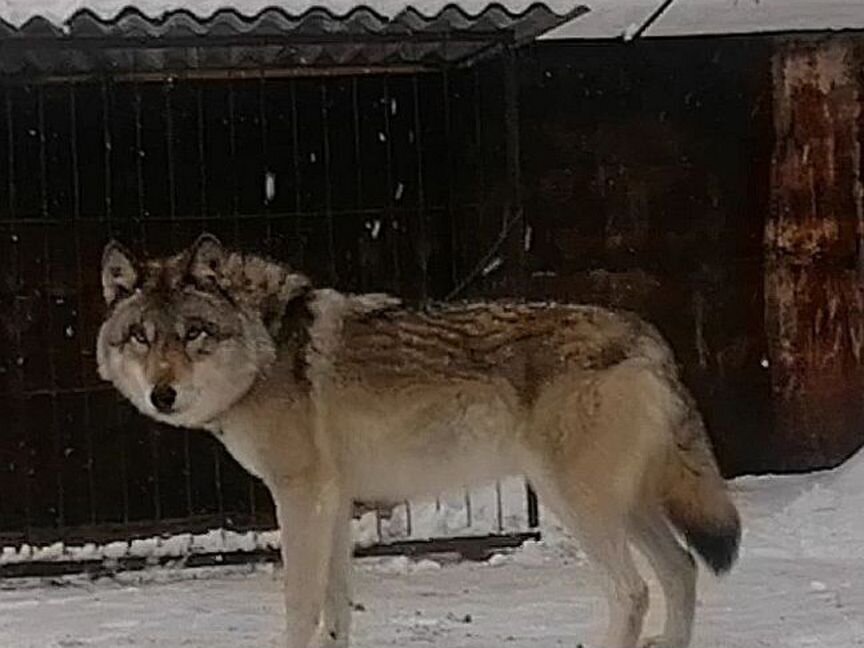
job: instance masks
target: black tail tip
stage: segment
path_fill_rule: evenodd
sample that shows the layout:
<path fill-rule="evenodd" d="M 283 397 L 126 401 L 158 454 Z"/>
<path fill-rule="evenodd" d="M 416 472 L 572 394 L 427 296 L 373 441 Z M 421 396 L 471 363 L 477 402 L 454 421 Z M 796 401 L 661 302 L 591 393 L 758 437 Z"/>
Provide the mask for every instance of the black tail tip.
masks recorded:
<path fill-rule="evenodd" d="M 741 530 L 739 524 L 729 528 L 717 530 L 690 530 L 685 533 L 686 541 L 699 555 L 716 575 L 724 574 L 731 570 L 738 557 L 741 535 Z"/>

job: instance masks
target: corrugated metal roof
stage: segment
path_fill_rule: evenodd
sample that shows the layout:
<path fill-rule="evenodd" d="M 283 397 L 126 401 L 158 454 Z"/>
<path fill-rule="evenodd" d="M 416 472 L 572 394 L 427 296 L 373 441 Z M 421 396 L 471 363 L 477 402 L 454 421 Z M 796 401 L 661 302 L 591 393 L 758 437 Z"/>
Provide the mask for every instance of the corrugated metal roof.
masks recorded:
<path fill-rule="evenodd" d="M 566 12 L 557 13 L 544 4 L 534 3 L 517 12 L 496 2 L 470 14 L 461 5 L 447 4 L 434 14 L 426 14 L 413 7 L 403 7 L 391 17 L 366 6 L 355 7 L 344 13 L 336 13 L 326 7 L 316 6 L 295 14 L 281 7 L 270 7 L 250 15 L 233 6 L 204 15 L 180 8 L 152 16 L 137 8 L 127 8 L 108 18 L 90 9 L 81 9 L 59 24 L 39 15 L 19 25 L 8 22 L 0 23 L 0 74 L 78 75 L 106 71 L 144 73 L 153 72 L 226 69 L 234 71 L 305 66 L 388 66 L 410 64 L 437 65 L 465 62 L 496 47 L 530 41 L 542 33 L 588 10 L 574 3 Z"/>
<path fill-rule="evenodd" d="M 109 20 L 131 5 L 144 14 L 155 17 L 173 11 L 184 9 L 199 16 L 208 16 L 222 9 L 231 8 L 244 15 L 253 16 L 270 7 L 277 7 L 289 14 L 299 15 L 316 7 L 326 9 L 337 15 L 348 13 L 362 5 L 384 16 L 393 17 L 409 7 L 427 15 L 436 15 L 455 0 L 359 0 L 264 0 L 0 0 L 0 18 L 18 27 L 35 16 L 41 16 L 56 24 L 62 24 L 80 10 L 87 9 L 104 19 Z M 467 14 L 475 14 L 483 12 L 491 0 L 456 0 L 456 4 Z M 501 4 L 513 13 L 521 13 L 537 0 L 501 0 Z M 575 3 L 571 0 L 547 0 L 544 4 L 556 13 L 565 13 L 572 9 Z"/>
<path fill-rule="evenodd" d="M 864 0 L 673 0 L 670 4 L 663 0 L 592 0 L 589 4 L 591 11 L 582 18 L 562 25 L 541 36 L 541 40 L 570 39 L 618 39 L 636 36 L 644 38 L 707 35 L 773 33 L 803 31 L 824 31 L 864 29 Z"/>

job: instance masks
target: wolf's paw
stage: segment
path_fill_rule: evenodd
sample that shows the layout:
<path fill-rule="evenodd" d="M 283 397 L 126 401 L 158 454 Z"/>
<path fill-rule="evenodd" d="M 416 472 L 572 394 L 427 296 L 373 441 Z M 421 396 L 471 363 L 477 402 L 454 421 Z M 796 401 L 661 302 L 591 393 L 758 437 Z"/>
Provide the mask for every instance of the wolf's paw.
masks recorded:
<path fill-rule="evenodd" d="M 347 637 L 339 637 L 328 633 L 317 638 L 312 644 L 312 648 L 348 648 L 349 644 L 349 641 Z"/>
<path fill-rule="evenodd" d="M 664 635 L 651 637 L 644 640 L 639 644 L 640 648 L 687 648 L 689 642 L 679 638 L 671 637 Z"/>
<path fill-rule="evenodd" d="M 309 648 L 348 648 L 349 644 L 349 640 L 347 633 L 341 636 L 333 631 L 328 631 L 322 623 L 316 631 L 315 635 L 309 644 Z"/>

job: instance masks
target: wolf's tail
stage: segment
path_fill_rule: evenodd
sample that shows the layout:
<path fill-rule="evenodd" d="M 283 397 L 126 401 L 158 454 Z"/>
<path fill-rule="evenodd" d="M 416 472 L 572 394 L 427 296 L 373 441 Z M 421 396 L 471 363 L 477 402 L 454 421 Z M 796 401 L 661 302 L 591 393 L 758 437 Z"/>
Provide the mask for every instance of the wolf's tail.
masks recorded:
<path fill-rule="evenodd" d="M 688 545 L 697 552 L 717 575 L 729 571 L 736 561 L 741 537 L 741 527 L 740 516 L 726 489 L 725 483 L 718 468 L 700 417 L 693 407 L 688 407 L 688 411 L 680 429 L 676 431 L 675 442 L 665 472 L 665 478 L 663 503 L 669 520 L 683 535 Z"/>

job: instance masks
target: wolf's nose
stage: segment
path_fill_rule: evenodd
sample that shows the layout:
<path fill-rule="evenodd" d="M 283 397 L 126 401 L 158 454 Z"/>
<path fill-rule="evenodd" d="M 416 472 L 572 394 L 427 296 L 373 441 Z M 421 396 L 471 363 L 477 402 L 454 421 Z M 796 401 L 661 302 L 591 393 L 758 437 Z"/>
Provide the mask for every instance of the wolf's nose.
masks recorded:
<path fill-rule="evenodd" d="M 154 407 L 161 413 L 166 414 L 171 412 L 175 403 L 177 395 L 176 390 L 169 385 L 158 385 L 153 388 L 150 399 Z"/>

